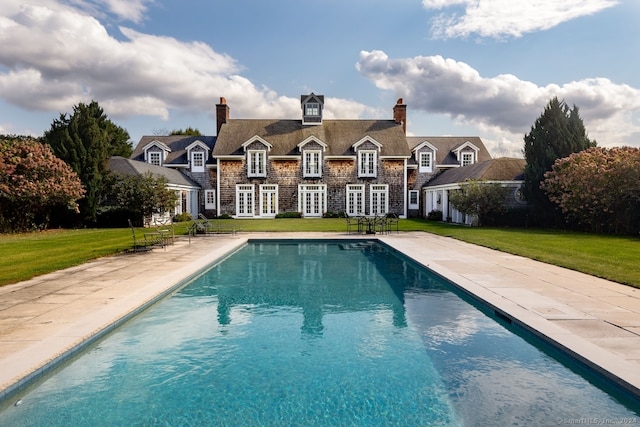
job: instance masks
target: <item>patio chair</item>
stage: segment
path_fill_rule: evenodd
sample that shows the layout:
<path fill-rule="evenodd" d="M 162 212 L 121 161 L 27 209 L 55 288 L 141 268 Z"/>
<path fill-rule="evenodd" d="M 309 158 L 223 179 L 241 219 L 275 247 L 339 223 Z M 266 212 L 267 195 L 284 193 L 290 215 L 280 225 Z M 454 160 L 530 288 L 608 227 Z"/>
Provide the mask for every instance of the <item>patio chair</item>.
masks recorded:
<path fill-rule="evenodd" d="M 208 221 L 206 222 L 202 221 L 201 219 L 197 220 L 198 219 L 193 219 L 188 231 L 189 235 L 204 234 L 210 233 L 209 232 Z"/>
<path fill-rule="evenodd" d="M 386 216 L 377 216 L 377 214 L 374 218 L 374 225 L 376 233 L 385 234 L 388 232 L 387 227 L 387 220 Z"/>
<path fill-rule="evenodd" d="M 351 234 L 354 230 L 359 234 L 361 233 L 362 225 L 361 219 L 358 217 L 349 217 L 346 213 L 345 215 L 347 226 L 347 234 Z"/>
<path fill-rule="evenodd" d="M 396 233 L 399 233 L 399 217 L 394 213 L 388 213 L 386 217 L 386 223 L 387 233 L 391 233 L 391 231 L 395 228 Z"/>
<path fill-rule="evenodd" d="M 152 249 L 147 243 L 146 239 L 143 240 L 145 241 L 141 241 L 137 238 L 136 233 L 136 231 L 130 219 L 128 221 L 129 226 L 131 230 L 133 241 L 133 246 L 131 250 L 133 252 L 147 252 L 151 250 Z"/>

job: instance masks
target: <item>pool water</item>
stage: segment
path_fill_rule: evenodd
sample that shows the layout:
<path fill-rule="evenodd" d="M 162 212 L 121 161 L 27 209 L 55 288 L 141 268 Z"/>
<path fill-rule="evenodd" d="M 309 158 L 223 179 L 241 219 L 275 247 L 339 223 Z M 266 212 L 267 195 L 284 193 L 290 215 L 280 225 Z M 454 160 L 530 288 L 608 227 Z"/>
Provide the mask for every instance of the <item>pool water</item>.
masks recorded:
<path fill-rule="evenodd" d="M 587 419 L 640 421 L 638 402 L 622 394 L 596 387 L 597 379 L 581 377 L 579 367 L 554 360 L 550 351 L 512 332 L 510 328 L 459 296 L 447 282 L 382 245 L 364 241 L 262 241 L 250 243 L 166 299 L 137 316 L 36 385 L 5 404 L 0 413 L 0 425 L 85 426 L 113 425 L 178 426 L 224 425 L 403 425 L 414 426 L 541 425 L 575 424 Z"/>

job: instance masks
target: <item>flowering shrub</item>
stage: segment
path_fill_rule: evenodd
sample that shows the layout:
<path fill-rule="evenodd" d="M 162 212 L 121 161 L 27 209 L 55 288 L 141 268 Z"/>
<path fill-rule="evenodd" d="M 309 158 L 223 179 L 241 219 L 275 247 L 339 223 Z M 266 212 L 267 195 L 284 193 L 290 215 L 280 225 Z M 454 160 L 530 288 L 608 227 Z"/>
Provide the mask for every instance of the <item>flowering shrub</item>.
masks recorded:
<path fill-rule="evenodd" d="M 608 148 L 594 147 L 558 160 L 546 175 L 541 187 L 547 194 L 550 200 L 558 205 L 569 222 L 592 231 L 622 233 L 638 233 L 638 210 L 640 206 L 640 149 L 628 147 Z"/>
<path fill-rule="evenodd" d="M 84 191 L 78 177 L 66 163 L 55 156 L 48 146 L 32 140 L 17 138 L 0 138 L 0 229 L 13 231 L 24 230 L 31 228 L 46 228 L 52 207 L 64 206 L 73 211 L 77 210 L 77 200 L 83 196 Z"/>

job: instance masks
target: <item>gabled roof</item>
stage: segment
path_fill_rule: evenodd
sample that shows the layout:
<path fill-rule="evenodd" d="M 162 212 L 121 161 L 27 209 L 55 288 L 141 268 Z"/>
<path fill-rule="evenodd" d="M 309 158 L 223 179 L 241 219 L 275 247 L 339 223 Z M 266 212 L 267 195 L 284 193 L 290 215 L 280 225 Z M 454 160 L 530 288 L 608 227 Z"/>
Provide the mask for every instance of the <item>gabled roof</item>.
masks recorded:
<path fill-rule="evenodd" d="M 524 171 L 526 163 L 525 159 L 513 158 L 497 158 L 482 162 L 456 168 L 446 170 L 429 182 L 425 187 L 430 187 L 448 184 L 460 183 L 470 179 L 489 181 L 515 181 L 524 179 Z"/>
<path fill-rule="evenodd" d="M 444 136 L 412 136 L 406 138 L 411 150 L 426 142 L 437 148 L 435 162 L 436 166 L 458 165 L 460 164 L 456 156 L 455 151 L 467 143 L 471 144 L 479 149 L 478 154 L 477 162 L 482 162 L 492 159 L 482 140 L 476 136 L 472 137 Z"/>
<path fill-rule="evenodd" d="M 175 169 L 159 166 L 144 162 L 125 158 L 118 156 L 114 156 L 109 159 L 109 169 L 111 172 L 127 176 L 134 176 L 143 175 L 150 172 L 155 178 L 162 177 L 167 178 L 167 183 L 171 185 L 185 187 L 192 187 L 199 188 L 200 185 L 183 174 L 179 171 Z"/>
<path fill-rule="evenodd" d="M 198 141 L 202 141 L 211 151 L 216 141 L 216 136 L 197 136 L 172 135 L 168 136 L 143 136 L 135 148 L 130 158 L 139 161 L 144 161 L 144 148 L 155 140 L 171 149 L 163 163 L 168 166 L 175 165 L 184 165 L 188 164 L 187 152 L 187 148 Z M 211 164 L 215 163 L 208 157 L 206 163 Z"/>
<path fill-rule="evenodd" d="M 273 145 L 268 155 L 273 156 L 299 155 L 298 144 L 313 136 L 327 144 L 325 156 L 351 156 L 356 155 L 351 146 L 366 136 L 373 139 L 382 145 L 380 157 L 409 157 L 410 153 L 401 125 L 392 120 L 324 120 L 321 124 L 314 126 L 303 126 L 301 120 L 257 119 L 232 119 L 223 125 L 218 136 L 213 152 L 213 156 L 245 155 L 241 146 L 256 135 Z"/>

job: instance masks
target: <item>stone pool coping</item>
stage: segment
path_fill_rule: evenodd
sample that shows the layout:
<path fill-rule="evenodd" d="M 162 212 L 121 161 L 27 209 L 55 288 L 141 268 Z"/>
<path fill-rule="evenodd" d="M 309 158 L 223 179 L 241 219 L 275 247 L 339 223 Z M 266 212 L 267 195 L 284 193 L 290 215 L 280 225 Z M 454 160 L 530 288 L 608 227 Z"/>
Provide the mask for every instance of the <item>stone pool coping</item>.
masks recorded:
<path fill-rule="evenodd" d="M 363 237 L 339 233 L 244 233 L 234 236 L 220 235 L 178 240 L 175 245 L 147 253 L 111 256 L 0 288 L 0 401 L 47 372 L 60 361 L 183 284 L 186 278 L 196 275 L 212 263 L 223 258 L 252 239 L 358 239 Z M 423 232 L 408 232 L 374 237 L 454 283 L 461 289 L 482 301 L 504 319 L 518 325 L 551 342 L 636 395 L 640 397 L 640 290 L 566 269 Z"/>

